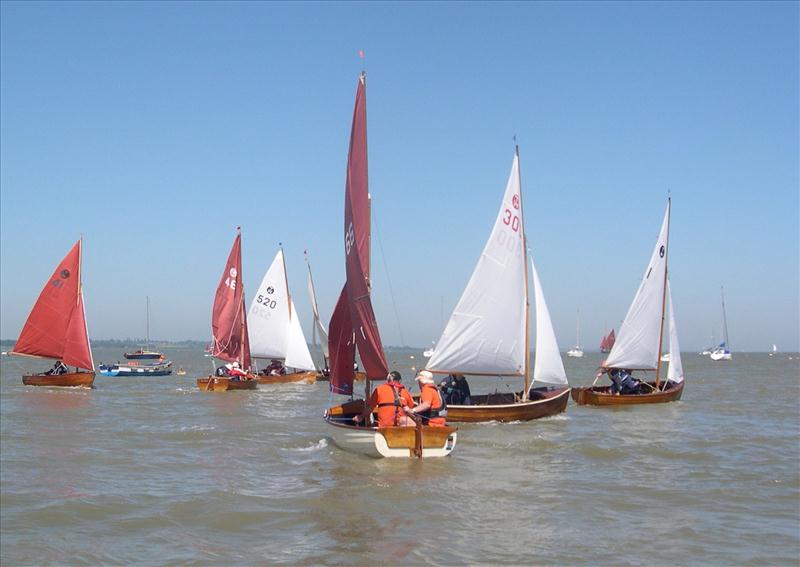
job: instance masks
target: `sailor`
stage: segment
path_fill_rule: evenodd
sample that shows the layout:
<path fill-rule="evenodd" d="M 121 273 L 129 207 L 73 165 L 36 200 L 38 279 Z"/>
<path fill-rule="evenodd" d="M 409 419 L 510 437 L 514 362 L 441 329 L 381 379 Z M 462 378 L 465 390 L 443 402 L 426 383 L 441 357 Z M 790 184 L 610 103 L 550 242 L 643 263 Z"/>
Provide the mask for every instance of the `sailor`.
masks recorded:
<path fill-rule="evenodd" d="M 423 423 L 431 426 L 442 427 L 446 426 L 446 407 L 444 398 L 439 390 L 435 385 L 432 373 L 426 370 L 418 372 L 416 379 L 420 387 L 420 403 L 408 412 L 423 417 Z"/>
<path fill-rule="evenodd" d="M 608 369 L 608 374 L 612 384 L 612 391 L 615 395 L 624 394 L 628 395 L 640 393 L 640 382 L 633 377 L 629 370 L 613 368 L 615 369 Z"/>
<path fill-rule="evenodd" d="M 444 396 L 446 403 L 452 405 L 471 405 L 471 392 L 467 380 L 463 374 L 450 374 L 439 385 L 440 390 Z"/>
<path fill-rule="evenodd" d="M 362 422 L 377 408 L 378 427 L 409 426 L 415 423 L 405 415 L 405 410 L 413 406 L 414 402 L 411 395 L 401 382 L 402 378 L 399 372 L 393 371 L 387 375 L 386 382 L 378 386 L 372 393 L 362 414 L 353 418 L 356 423 Z"/>
<path fill-rule="evenodd" d="M 68 368 L 61 360 L 57 360 L 52 369 L 51 369 L 44 374 L 48 375 L 62 375 L 68 373 Z"/>
<path fill-rule="evenodd" d="M 229 373 L 233 380 L 239 380 L 247 378 L 247 373 L 241 369 L 238 360 L 232 363 Z"/>
<path fill-rule="evenodd" d="M 271 359 L 270 363 L 263 371 L 265 375 L 274 376 L 286 374 L 286 370 L 285 367 L 281 361 L 277 359 Z"/>

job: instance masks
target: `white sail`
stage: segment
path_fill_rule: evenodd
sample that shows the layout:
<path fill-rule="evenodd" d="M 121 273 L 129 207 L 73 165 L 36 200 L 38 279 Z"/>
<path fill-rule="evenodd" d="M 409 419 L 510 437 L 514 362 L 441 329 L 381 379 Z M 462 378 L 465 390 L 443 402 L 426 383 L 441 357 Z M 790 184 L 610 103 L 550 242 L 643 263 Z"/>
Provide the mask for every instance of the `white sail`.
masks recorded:
<path fill-rule="evenodd" d="M 296 311 L 295 306 L 293 301 L 291 301 L 291 316 L 288 328 L 288 334 L 287 347 L 285 357 L 285 364 L 287 367 L 310 371 L 316 369 L 303 333 L 299 317 Z"/>
<path fill-rule="evenodd" d="M 526 362 L 525 319 L 526 314 L 524 228 L 520 190 L 519 161 L 515 154 L 502 204 L 491 234 L 476 267 L 427 364 L 427 369 L 436 372 L 457 372 L 467 374 L 502 375 L 524 375 Z"/>
<path fill-rule="evenodd" d="M 670 356 L 667 376 L 670 381 L 677 383 L 682 382 L 684 378 L 680 350 L 678 339 L 677 329 L 675 321 L 673 300 L 671 294 L 671 286 L 668 281 L 667 286 L 667 290 L 669 305 L 669 350 Z"/>
<path fill-rule="evenodd" d="M 648 370 L 655 370 L 658 364 L 659 344 L 661 337 L 662 313 L 664 297 L 664 290 L 667 262 L 670 203 L 668 202 L 658 239 L 647 268 L 638 290 L 621 326 L 614 345 L 605 363 L 607 368 L 618 368 Z"/>
<path fill-rule="evenodd" d="M 322 350 L 324 357 L 329 359 L 328 335 L 325 327 L 320 318 L 313 279 L 311 274 L 310 265 L 308 267 L 308 291 L 313 312 L 314 320 L 314 327 L 312 331 L 313 332 L 319 333 Z"/>
<path fill-rule="evenodd" d="M 533 278 L 533 284 L 535 301 L 536 319 L 535 362 L 533 373 L 533 381 L 551 384 L 568 385 L 567 378 L 556 339 L 549 312 L 536 268 L 531 256 L 530 261 Z"/>
<path fill-rule="evenodd" d="M 290 314 L 289 309 L 289 301 L 283 255 L 283 251 L 279 250 L 274 259 L 255 294 L 247 315 L 248 331 L 250 342 L 251 356 L 258 358 L 272 358 L 281 359 L 285 358 L 287 350 L 287 339 Z"/>

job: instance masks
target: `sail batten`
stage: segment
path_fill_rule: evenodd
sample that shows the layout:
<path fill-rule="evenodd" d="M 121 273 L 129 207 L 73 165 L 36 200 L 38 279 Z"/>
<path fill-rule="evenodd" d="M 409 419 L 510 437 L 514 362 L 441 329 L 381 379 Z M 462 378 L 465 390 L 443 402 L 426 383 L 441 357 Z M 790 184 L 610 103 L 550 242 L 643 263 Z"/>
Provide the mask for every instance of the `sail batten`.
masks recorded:
<path fill-rule="evenodd" d="M 524 229 L 521 212 L 521 193 L 518 155 L 515 154 L 501 206 L 492 231 L 471 277 L 442 334 L 425 368 L 433 372 L 441 372 L 445 369 L 465 374 L 526 375 L 526 313 Z"/>
<path fill-rule="evenodd" d="M 82 241 L 79 239 L 67 255 L 63 258 L 42 290 L 28 317 L 10 354 L 23 355 L 62 360 L 65 364 L 94 371 L 94 367 L 89 340 L 85 314 L 81 282 L 81 265 Z"/>
<path fill-rule="evenodd" d="M 659 364 L 662 316 L 666 278 L 670 203 L 668 202 L 658 239 L 638 290 L 621 326 L 615 342 L 605 363 L 606 368 L 614 368 L 656 370 Z"/>

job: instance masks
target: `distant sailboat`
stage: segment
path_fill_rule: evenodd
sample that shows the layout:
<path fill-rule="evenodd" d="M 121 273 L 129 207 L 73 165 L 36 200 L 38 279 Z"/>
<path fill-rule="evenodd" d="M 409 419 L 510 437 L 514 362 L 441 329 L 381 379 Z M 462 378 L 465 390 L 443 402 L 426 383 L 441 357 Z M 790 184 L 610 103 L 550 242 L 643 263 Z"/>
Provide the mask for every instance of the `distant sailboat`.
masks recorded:
<path fill-rule="evenodd" d="M 63 367 L 60 372 L 49 372 L 22 376 L 23 384 L 32 386 L 93 387 L 95 373 L 85 316 L 81 277 L 82 239 L 79 239 L 69 252 L 60 262 L 42 290 L 27 319 L 12 350 L 8 354 L 13 355 L 60 360 L 64 365 L 77 367 L 72 373 Z"/>
<path fill-rule="evenodd" d="M 536 311 L 536 356 L 531 381 L 528 264 L 518 151 L 516 147 L 507 184 L 493 228 L 471 277 L 442 334 L 426 367 L 431 372 L 438 373 L 522 378 L 523 387 L 521 391 L 505 393 L 471 394 L 471 405 L 448 405 L 448 420 L 456 422 L 526 421 L 564 412 L 569 398 L 569 386 L 536 269 L 531 258 Z M 532 382 L 552 385 L 531 389 Z"/>
<path fill-rule="evenodd" d="M 251 364 L 251 358 L 244 300 L 244 291 L 242 282 L 241 233 L 238 232 L 216 291 L 214 304 L 212 310 L 212 341 L 210 354 L 214 357 L 232 363 L 239 363 L 248 376 L 237 379 L 227 376 L 212 376 L 197 379 L 197 387 L 205 391 L 253 390 L 257 388 L 258 382 L 249 372 Z"/>
<path fill-rule="evenodd" d="M 610 332 L 601 339 L 600 348 L 600 353 L 609 353 L 613 347 L 616 339 L 614 328 Z"/>
<path fill-rule="evenodd" d="M 579 404 L 604 406 L 670 402 L 680 399 L 684 386 L 682 365 L 667 270 L 671 200 L 669 200 L 657 242 L 638 290 L 622 324 L 617 340 L 601 370 L 655 371 L 655 382 L 643 382 L 641 387 L 650 389 L 649 393 L 623 394 L 614 394 L 610 386 L 597 386 L 573 388 L 572 397 Z M 661 359 L 665 314 L 669 319 L 669 343 L 670 359 L 667 380 L 661 381 Z M 665 312 L 669 297 L 669 313 Z"/>
<path fill-rule="evenodd" d="M 124 353 L 123 355 L 126 359 L 135 360 L 163 360 L 164 356 L 163 353 L 150 350 L 149 323 L 150 323 L 149 306 L 149 295 L 146 298 L 146 347 L 137 350 L 132 353 Z"/>
<path fill-rule="evenodd" d="M 317 378 L 317 372 L 306 341 L 295 306 L 290 294 L 283 250 L 279 249 L 253 298 L 248 314 L 248 334 L 250 338 L 251 357 L 255 358 L 283 360 L 286 367 L 293 368 L 300 371 L 283 374 L 259 376 L 259 383 L 266 384 L 297 382 L 314 383 Z"/>
<path fill-rule="evenodd" d="M 724 288 L 721 287 L 722 310 L 723 316 L 723 342 L 710 352 L 710 358 L 715 361 L 726 360 L 731 360 L 732 356 L 729 343 L 724 294 Z"/>
<path fill-rule="evenodd" d="M 352 400 L 356 349 L 359 354 L 367 375 L 365 395 L 371 394 L 371 380 L 386 380 L 388 367 L 371 301 L 370 266 L 370 201 L 368 183 L 367 150 L 366 93 L 365 74 L 361 73 L 358 81 L 348 155 L 345 194 L 344 237 L 346 273 L 346 281 L 338 300 L 329 325 L 329 346 L 331 371 L 330 384 L 331 392 L 351 396 L 351 401 L 327 409 L 324 416 L 333 440 L 338 446 L 346 450 L 374 457 L 444 457 L 451 453 L 457 442 L 457 429 L 448 426 L 438 427 L 423 425 L 419 420 L 415 427 L 376 427 L 354 424 L 353 417 L 362 414 L 365 409 L 365 399 Z"/>
<path fill-rule="evenodd" d="M 566 353 L 569 357 L 573 357 L 580 358 L 584 356 L 584 352 L 580 345 L 580 326 L 579 311 L 578 309 L 577 316 L 576 344 L 576 345 Z"/>

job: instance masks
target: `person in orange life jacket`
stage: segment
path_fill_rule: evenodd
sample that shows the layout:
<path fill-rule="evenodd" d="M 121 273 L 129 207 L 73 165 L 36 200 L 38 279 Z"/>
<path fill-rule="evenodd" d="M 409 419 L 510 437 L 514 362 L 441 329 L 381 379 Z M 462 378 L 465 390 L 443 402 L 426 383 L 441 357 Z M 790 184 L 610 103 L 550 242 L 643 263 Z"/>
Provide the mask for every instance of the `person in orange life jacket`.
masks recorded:
<path fill-rule="evenodd" d="M 240 368 L 238 361 L 235 361 L 230 368 L 229 373 L 233 380 L 240 380 L 247 377 L 247 373 Z"/>
<path fill-rule="evenodd" d="M 387 375 L 387 381 L 376 388 L 366 403 L 363 414 L 352 419 L 357 423 L 364 422 L 376 407 L 377 409 L 378 427 L 409 426 L 415 424 L 404 413 L 405 409 L 414 405 L 411 395 L 401 382 L 402 378 L 399 372 L 393 371 Z"/>
<path fill-rule="evenodd" d="M 446 418 L 439 413 L 444 407 L 443 397 L 435 384 L 432 373 L 428 371 L 424 370 L 417 375 L 416 380 L 420 386 L 420 403 L 408 412 L 419 415 L 424 418 L 423 423 L 431 426 L 442 427 L 446 425 Z"/>

